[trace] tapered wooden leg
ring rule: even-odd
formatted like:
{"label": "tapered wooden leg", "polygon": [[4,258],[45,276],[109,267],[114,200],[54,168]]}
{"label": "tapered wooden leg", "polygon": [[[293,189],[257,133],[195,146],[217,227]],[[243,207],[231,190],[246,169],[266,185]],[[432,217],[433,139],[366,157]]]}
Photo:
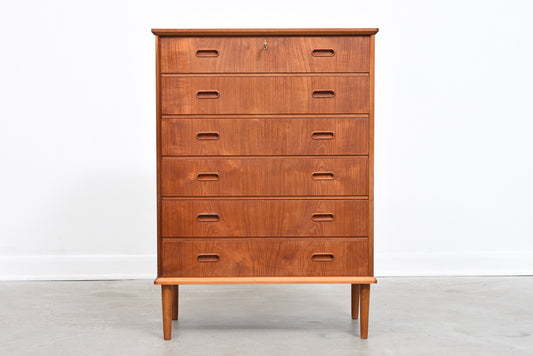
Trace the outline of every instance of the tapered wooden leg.
{"label": "tapered wooden leg", "polygon": [[362,339],[366,339],[368,336],[368,332],[369,310],[370,288],[370,284],[362,284],[360,287],[360,309],[361,307],[360,314],[360,334]]}
{"label": "tapered wooden leg", "polygon": [[352,284],[351,287],[351,307],[352,319],[358,319],[359,313],[359,309],[360,289],[360,285],[358,284]]}
{"label": "tapered wooden leg", "polygon": [[172,318],[173,320],[177,320],[178,319],[178,315],[179,295],[179,285],[173,285],[172,288]]}
{"label": "tapered wooden leg", "polygon": [[164,340],[171,340],[172,316],[172,286],[168,285],[162,285],[162,306],[163,326]]}

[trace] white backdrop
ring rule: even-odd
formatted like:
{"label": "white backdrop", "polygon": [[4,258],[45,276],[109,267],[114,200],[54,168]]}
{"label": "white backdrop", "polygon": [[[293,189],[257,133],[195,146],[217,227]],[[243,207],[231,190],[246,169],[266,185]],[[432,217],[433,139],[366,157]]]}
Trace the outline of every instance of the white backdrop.
{"label": "white backdrop", "polygon": [[155,274],[155,94],[154,39],[150,28],[343,27],[380,27],[376,40],[376,86],[375,265],[376,275],[418,275],[533,274],[533,40],[532,4],[527,1],[273,1],[78,1],[55,0],[51,1],[3,1],[0,6],[0,170],[0,279],[152,278]]}

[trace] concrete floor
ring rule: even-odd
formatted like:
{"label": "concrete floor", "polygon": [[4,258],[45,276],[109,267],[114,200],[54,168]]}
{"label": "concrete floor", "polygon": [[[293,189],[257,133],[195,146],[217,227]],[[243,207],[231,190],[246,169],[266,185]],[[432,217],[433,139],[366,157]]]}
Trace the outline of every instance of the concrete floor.
{"label": "concrete floor", "polygon": [[159,355],[379,355],[533,355],[533,277],[458,277],[454,278],[379,278],[379,283],[371,288],[370,330],[368,340],[360,340],[358,321],[350,318],[349,285],[260,285],[180,286],[180,321],[173,321],[173,340],[162,340],[160,289],[147,280],[123,281],[49,282],[0,282],[0,355]]}

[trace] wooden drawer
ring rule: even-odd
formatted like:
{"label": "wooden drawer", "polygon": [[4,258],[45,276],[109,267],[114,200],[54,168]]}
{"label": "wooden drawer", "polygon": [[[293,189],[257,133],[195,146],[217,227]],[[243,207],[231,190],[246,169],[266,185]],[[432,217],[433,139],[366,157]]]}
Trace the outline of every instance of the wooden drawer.
{"label": "wooden drawer", "polygon": [[162,114],[301,114],[312,113],[316,114],[355,113],[361,113],[365,114],[369,112],[369,77],[365,75],[321,76],[239,76],[223,75],[211,77],[203,76],[174,76],[170,75],[161,77],[162,93]]}
{"label": "wooden drawer", "polygon": [[368,262],[368,239],[364,238],[322,239],[269,239],[163,239],[162,248],[162,276],[167,277],[243,277],[294,276],[369,276]]}
{"label": "wooden drawer", "polygon": [[295,199],[202,199],[180,200],[167,198],[162,200],[162,237],[275,237],[336,236],[364,237],[368,236],[368,217],[369,211],[368,200]]}
{"label": "wooden drawer", "polygon": [[[273,72],[368,72],[370,68],[369,61],[369,37],[358,36],[313,36],[303,37],[299,36],[281,37],[269,36],[265,37],[245,36],[236,37],[227,36],[223,37],[161,37],[161,73],[202,73]],[[263,48],[266,39],[268,49]]]}
{"label": "wooden drawer", "polygon": [[161,121],[161,134],[162,156],[231,155],[367,155],[369,151],[369,129],[367,117],[333,118],[267,118],[225,119],[211,118],[193,119],[189,118],[177,119],[165,119]]}
{"label": "wooden drawer", "polygon": [[318,158],[308,157],[250,157],[232,158],[220,157],[198,158],[163,158],[161,165],[161,180],[162,196],[278,196],[327,195],[368,195],[368,157],[331,157],[327,156]]}

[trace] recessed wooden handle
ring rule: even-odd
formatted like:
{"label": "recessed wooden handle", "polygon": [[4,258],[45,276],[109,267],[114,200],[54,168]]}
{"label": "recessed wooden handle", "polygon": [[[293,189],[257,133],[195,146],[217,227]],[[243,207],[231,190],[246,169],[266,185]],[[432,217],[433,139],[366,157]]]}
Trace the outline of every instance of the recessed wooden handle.
{"label": "recessed wooden handle", "polygon": [[315,49],[314,51],[313,49],[312,55],[316,57],[331,57],[335,55],[335,51],[332,49]]}
{"label": "recessed wooden handle", "polygon": [[196,56],[201,57],[217,57],[219,54],[218,50],[212,49],[200,49],[196,51]]}
{"label": "recessed wooden handle", "polygon": [[220,135],[219,134],[218,132],[198,132],[196,138],[199,140],[218,140]]}
{"label": "recessed wooden handle", "polygon": [[198,173],[197,175],[197,179],[201,181],[209,181],[218,180],[220,179],[220,175],[218,173],[214,172],[207,172],[205,173]]}
{"label": "recessed wooden handle", "polygon": [[198,214],[197,219],[200,222],[215,222],[219,221],[219,216],[218,214],[210,213],[201,213],[203,214]]}
{"label": "recessed wooden handle", "polygon": [[219,255],[217,254],[201,254],[197,256],[197,261],[200,262],[218,262],[219,260]]}
{"label": "recessed wooden handle", "polygon": [[333,139],[335,135],[333,131],[314,131],[312,134],[312,139],[319,140],[328,140]]}
{"label": "recessed wooden handle", "polygon": [[332,172],[314,172],[312,175],[312,179],[315,180],[333,180],[334,178],[334,173]]}
{"label": "recessed wooden handle", "polygon": [[200,90],[202,91],[197,91],[197,95],[196,95],[198,99],[215,99],[219,98],[219,92],[216,90]]}
{"label": "recessed wooden handle", "polygon": [[312,261],[317,262],[330,262],[334,260],[334,255],[331,253],[316,253],[312,255]]}
{"label": "recessed wooden handle", "polygon": [[312,220],[316,222],[322,222],[333,221],[334,219],[334,214],[332,213],[314,213],[312,216]]}
{"label": "recessed wooden handle", "polygon": [[336,95],[335,94],[334,90],[314,90],[312,96],[315,98],[332,98]]}

